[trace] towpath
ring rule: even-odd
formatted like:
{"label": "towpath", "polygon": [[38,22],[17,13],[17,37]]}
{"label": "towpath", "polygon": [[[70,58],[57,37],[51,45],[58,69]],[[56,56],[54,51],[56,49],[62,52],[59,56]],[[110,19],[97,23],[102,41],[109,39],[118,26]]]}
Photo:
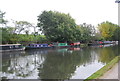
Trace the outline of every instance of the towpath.
{"label": "towpath", "polygon": [[[120,81],[120,74],[119,76],[120,70],[119,71],[120,67],[120,60],[119,63],[116,64],[108,71],[102,76],[98,79],[119,79],[119,81]],[[119,68],[119,69],[118,70],[118,68]]]}

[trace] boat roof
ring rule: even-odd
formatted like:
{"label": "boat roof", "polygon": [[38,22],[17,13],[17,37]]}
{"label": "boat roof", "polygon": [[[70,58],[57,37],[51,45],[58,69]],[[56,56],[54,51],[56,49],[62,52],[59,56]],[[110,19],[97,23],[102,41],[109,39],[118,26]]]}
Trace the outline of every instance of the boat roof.
{"label": "boat roof", "polygon": [[29,44],[32,45],[49,45],[47,44]]}
{"label": "boat roof", "polygon": [[9,46],[18,45],[22,45],[20,44],[3,44],[5,45],[0,45],[1,46]]}

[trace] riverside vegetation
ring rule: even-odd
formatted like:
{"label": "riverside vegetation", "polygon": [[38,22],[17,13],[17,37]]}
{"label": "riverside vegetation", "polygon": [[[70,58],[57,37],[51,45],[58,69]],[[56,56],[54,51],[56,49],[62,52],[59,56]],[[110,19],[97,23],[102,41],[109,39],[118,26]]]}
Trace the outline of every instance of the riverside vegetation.
{"label": "riverside vegetation", "polygon": [[[42,14],[39,15],[37,20],[38,20],[37,26],[35,26],[27,21],[13,21],[13,23],[11,23],[15,26],[9,26],[8,23],[9,21],[5,20],[4,15],[5,17],[5,12],[0,11],[0,34],[1,32],[0,43],[3,44],[12,44],[19,43],[25,45],[32,43],[39,43],[62,42],[74,42],[79,41],[83,43],[88,43],[93,41],[110,40],[115,41],[119,41],[120,39],[120,28],[119,26],[108,21],[103,22],[97,25],[99,26],[95,27],[93,25],[84,23],[79,25],[76,24],[74,19],[69,15],[71,14],[65,14],[60,12],[54,11],[43,11]],[[34,31],[31,31],[32,30]]]}
{"label": "riverside vegetation", "polygon": [[[65,14],[60,12],[54,11],[43,11],[38,17],[38,22],[36,26],[31,23],[27,21],[13,21],[13,26],[11,26],[7,23],[11,21],[9,21],[5,20],[4,15],[5,17],[5,12],[0,11],[0,44],[14,44],[19,43],[25,45],[27,45],[33,43],[42,43],[61,42],[72,42],[81,41],[79,42],[84,43],[86,44],[81,44],[82,47],[87,46],[87,43],[95,41],[105,41],[103,40],[112,41],[120,41],[120,28],[118,25],[108,21],[105,21],[97,25],[99,26],[96,27],[92,26],[94,25],[84,23],[79,25],[76,24],[74,19],[69,15],[71,14]],[[88,50],[90,49],[86,49],[86,51],[83,51],[83,56],[86,58],[82,59],[83,61],[79,61],[79,60],[82,60],[78,58],[84,58],[78,55],[80,54],[69,54],[65,55],[67,56],[61,55],[60,56],[65,58],[66,59],[61,61],[60,62],[61,58],[57,59],[58,55],[50,54],[46,54],[48,58],[47,59],[45,63],[47,63],[51,61],[51,65],[55,62],[58,61],[58,62],[58,64],[54,64],[56,65],[55,69],[54,69],[55,71],[56,67],[59,69],[59,64],[60,64],[59,62],[63,63],[63,64],[60,65],[64,65],[62,67],[65,65],[73,66],[77,63],[82,62],[85,60],[85,61],[87,64],[86,60],[87,58],[87,61],[91,60],[90,55],[89,53],[93,53]],[[87,79],[95,79],[102,75],[105,71],[109,69],[116,63],[118,58],[117,57],[109,63],[104,67],[96,73]],[[111,50],[105,50],[108,48],[102,49],[101,55],[103,63],[106,62],[106,57],[108,61],[107,61],[108,63],[110,58],[111,59],[114,54],[113,53]],[[47,73],[49,72],[47,71],[52,71],[53,70],[44,71],[44,67],[43,70],[43,72],[47,72],[46,74],[52,73],[52,72]],[[68,64],[64,64],[65,63],[63,61],[67,62]],[[69,69],[66,67],[64,68],[66,68],[71,71],[71,69]],[[107,55],[111,55],[109,58]],[[72,58],[69,58],[67,55],[68,55]],[[54,72],[53,75],[56,76],[56,75]],[[54,61],[53,59],[51,60],[51,58],[54,58]],[[61,69],[59,70],[63,71],[63,69]],[[71,62],[68,60],[71,59]],[[62,74],[63,77],[63,72],[61,72]],[[73,56],[75,55],[77,55],[79,56]],[[88,53],[88,54],[86,53],[87,51]],[[78,60],[78,61],[78,62],[75,61]],[[113,49],[115,49],[114,47]],[[97,51],[96,49],[95,51]],[[116,50],[115,52],[117,52]],[[105,54],[106,52],[107,54]],[[29,60],[28,62],[30,62]],[[6,69],[5,67],[4,69]],[[49,69],[51,69],[50,67]],[[41,70],[40,68],[39,70]],[[66,71],[65,69],[64,71]],[[73,58],[74,57],[74,60]],[[26,58],[25,59],[26,61]],[[79,59],[76,59],[77,58]],[[67,60],[69,61],[66,61]]]}

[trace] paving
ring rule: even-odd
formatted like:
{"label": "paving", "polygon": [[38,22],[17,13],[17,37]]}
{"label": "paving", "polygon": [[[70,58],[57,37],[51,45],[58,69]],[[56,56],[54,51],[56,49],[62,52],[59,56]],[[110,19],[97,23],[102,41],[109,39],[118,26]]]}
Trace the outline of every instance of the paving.
{"label": "paving", "polygon": [[120,67],[120,60],[119,63],[116,64],[108,71],[102,76],[98,79],[119,79],[119,81],[120,81],[120,74],[119,76],[120,70],[119,71]]}

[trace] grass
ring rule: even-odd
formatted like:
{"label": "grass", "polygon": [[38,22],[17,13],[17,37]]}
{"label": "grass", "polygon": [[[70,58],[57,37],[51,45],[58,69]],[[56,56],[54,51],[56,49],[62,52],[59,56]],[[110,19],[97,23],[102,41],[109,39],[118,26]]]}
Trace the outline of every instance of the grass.
{"label": "grass", "polygon": [[86,79],[83,81],[88,81],[94,79],[99,79],[99,77],[100,77],[106,72],[110,69],[117,63],[118,63],[119,59],[120,61],[120,56],[116,56],[115,58],[102,68],[96,72]]}

